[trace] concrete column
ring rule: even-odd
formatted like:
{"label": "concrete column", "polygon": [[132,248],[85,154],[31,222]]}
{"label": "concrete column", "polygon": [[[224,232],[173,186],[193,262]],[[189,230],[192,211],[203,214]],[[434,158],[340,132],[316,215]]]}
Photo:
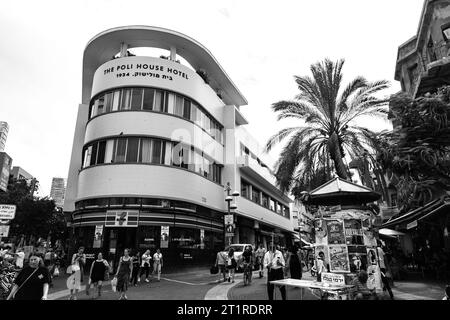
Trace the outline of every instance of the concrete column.
{"label": "concrete column", "polygon": [[176,48],[172,46],[170,48],[170,60],[175,61],[176,61]]}

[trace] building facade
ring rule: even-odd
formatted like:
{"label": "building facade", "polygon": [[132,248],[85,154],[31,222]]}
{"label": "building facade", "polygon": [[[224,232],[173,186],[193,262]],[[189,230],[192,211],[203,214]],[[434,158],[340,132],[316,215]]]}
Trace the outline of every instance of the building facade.
{"label": "building facade", "polygon": [[51,188],[50,193],[50,197],[54,200],[56,207],[58,207],[63,208],[64,204],[64,200],[66,187],[66,179],[62,178],[54,177],[52,180]]}
{"label": "building facade", "polygon": [[9,126],[7,122],[1,121],[0,122],[0,152],[6,151],[5,150],[6,142],[9,129]]}
{"label": "building facade", "polygon": [[428,92],[433,92],[439,87],[449,83],[448,79],[450,75],[450,6],[449,0],[425,0],[418,28],[417,34],[405,43],[399,46],[395,72],[395,80],[400,81],[402,90],[413,97],[420,96]]}
{"label": "building facade", "polygon": [[[177,32],[161,28],[141,26],[129,26],[107,30],[94,37],[88,44],[84,52],[83,66],[82,101],[79,105],[64,207],[64,211],[72,214],[75,245],[83,245],[89,250],[101,250],[114,262],[126,247],[141,250],[160,248],[168,261],[175,265],[203,263],[211,263],[217,251],[224,248],[224,215],[227,211],[225,186],[230,183],[232,190],[240,193],[233,203],[234,222],[233,243],[268,243],[272,238],[281,245],[291,240],[292,226],[289,210],[290,199],[275,187],[273,177],[259,146],[243,127],[247,122],[239,110],[247,101],[209,51],[195,40]],[[133,55],[133,48],[167,49],[168,55],[158,57]],[[182,57],[189,65],[181,64],[177,57]]]}
{"label": "building facade", "polygon": [[11,175],[13,179],[20,180],[26,180],[28,185],[29,184],[30,184],[32,179],[34,178],[34,177],[22,168],[18,166],[14,166],[11,171],[10,173],[10,177]]}
{"label": "building facade", "polygon": [[6,192],[9,182],[9,178],[11,170],[12,164],[12,158],[5,152],[0,152],[0,191]]}

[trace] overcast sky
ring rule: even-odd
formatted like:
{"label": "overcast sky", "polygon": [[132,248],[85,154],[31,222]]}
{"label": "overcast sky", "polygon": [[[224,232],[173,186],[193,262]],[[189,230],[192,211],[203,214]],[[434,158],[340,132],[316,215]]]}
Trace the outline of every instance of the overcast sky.
{"label": "overcast sky", "polygon": [[[392,87],[384,93],[391,94],[400,90],[400,84],[393,79],[398,46],[416,34],[424,0],[354,0],[236,1],[168,1],[134,0],[25,1],[15,0],[2,3],[0,14],[0,121],[8,121],[10,128],[5,150],[13,159],[13,166],[20,166],[40,181],[40,196],[49,195],[52,177],[67,177],[78,105],[81,101],[81,80],[83,51],[88,41],[100,32],[113,27],[129,25],[146,25],[166,28],[181,32],[195,39],[207,47],[250,103],[240,109],[249,121],[248,129],[262,144],[287,123],[278,123],[270,108],[271,103],[284,99],[292,99],[298,91],[293,80],[293,75],[308,75],[310,65],[326,57],[333,59],[345,58],[344,83],[361,74],[369,80],[385,79],[391,81]],[[391,127],[387,122],[369,123],[371,129],[380,130]]]}

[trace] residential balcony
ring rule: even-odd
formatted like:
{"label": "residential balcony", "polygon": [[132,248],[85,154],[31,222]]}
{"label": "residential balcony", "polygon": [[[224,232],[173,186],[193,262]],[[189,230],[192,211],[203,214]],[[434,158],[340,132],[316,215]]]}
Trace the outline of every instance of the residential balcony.
{"label": "residential balcony", "polygon": [[264,185],[270,185],[270,188],[278,193],[281,191],[276,187],[276,181],[275,176],[271,173],[269,169],[260,165],[257,161],[248,155],[244,155],[237,158],[237,164],[240,169],[249,175],[256,180]]}

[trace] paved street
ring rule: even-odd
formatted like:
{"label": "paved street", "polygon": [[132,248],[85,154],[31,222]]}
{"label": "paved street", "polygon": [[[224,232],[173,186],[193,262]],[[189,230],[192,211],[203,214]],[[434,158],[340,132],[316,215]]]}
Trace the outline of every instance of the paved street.
{"label": "paved street", "polygon": [[[130,287],[127,295],[130,300],[267,300],[266,277],[260,279],[255,271],[251,286],[244,286],[242,280],[242,274],[236,274],[235,283],[217,283],[218,275],[211,275],[208,269],[195,269],[179,273],[163,274],[160,282],[153,280],[149,283],[142,282],[136,287]],[[445,284],[439,283],[413,281],[396,282],[393,291],[396,300],[442,300]],[[49,300],[64,300],[68,298],[69,292],[65,286],[66,276],[54,279],[54,287],[49,290]],[[104,287],[102,300],[117,300],[119,294],[112,292],[109,282]],[[300,289],[288,288],[287,293],[288,300],[300,300]],[[309,290],[304,289],[304,300],[318,300],[315,296],[311,294]],[[83,289],[78,295],[79,300],[91,300],[93,296],[87,297]],[[275,300],[281,299],[280,291],[275,289]],[[313,280],[308,273],[304,273],[303,280]]]}

